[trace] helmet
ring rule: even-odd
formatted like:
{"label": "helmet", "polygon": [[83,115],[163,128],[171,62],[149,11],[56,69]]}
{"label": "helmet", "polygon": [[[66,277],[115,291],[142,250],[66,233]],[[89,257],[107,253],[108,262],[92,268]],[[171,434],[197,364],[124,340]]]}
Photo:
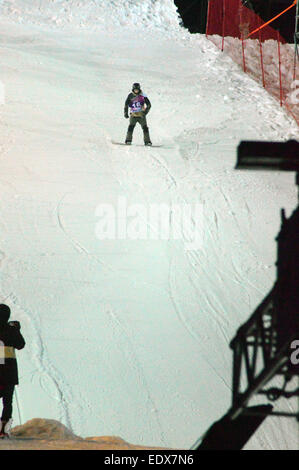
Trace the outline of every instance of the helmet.
{"label": "helmet", "polygon": [[134,91],[136,89],[140,91],[141,89],[140,84],[138,83],[133,83],[132,87],[132,91]]}
{"label": "helmet", "polygon": [[6,324],[10,316],[10,310],[9,306],[8,306],[4,304],[0,304],[0,323],[1,325]]}

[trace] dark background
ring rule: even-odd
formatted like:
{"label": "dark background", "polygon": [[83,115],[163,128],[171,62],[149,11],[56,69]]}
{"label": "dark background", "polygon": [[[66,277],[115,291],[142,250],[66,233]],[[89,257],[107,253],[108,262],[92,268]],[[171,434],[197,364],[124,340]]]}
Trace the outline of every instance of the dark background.
{"label": "dark background", "polygon": [[192,33],[206,33],[207,8],[208,4],[208,0],[174,0],[174,2],[182,19],[184,26]]}
{"label": "dark background", "polygon": [[[182,25],[186,27],[191,33],[205,33],[206,29],[207,12],[208,0],[174,0],[174,2],[182,19]],[[267,21],[286,8],[293,3],[293,0],[242,0],[243,4],[252,9],[265,21]],[[294,42],[295,20],[295,16],[296,8],[294,7],[271,24],[274,29],[278,29],[286,41],[292,43]]]}

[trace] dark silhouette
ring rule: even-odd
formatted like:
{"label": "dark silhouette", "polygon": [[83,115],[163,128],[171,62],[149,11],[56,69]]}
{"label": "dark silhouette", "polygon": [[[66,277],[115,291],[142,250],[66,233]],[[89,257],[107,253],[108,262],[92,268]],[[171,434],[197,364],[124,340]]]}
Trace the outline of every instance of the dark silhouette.
{"label": "dark silhouette", "polygon": [[0,396],[3,401],[3,410],[1,420],[0,438],[8,437],[6,430],[6,426],[12,415],[12,404],[15,385],[18,385],[18,371],[15,353],[15,348],[19,350],[24,348],[25,344],[24,338],[20,332],[20,323],[16,321],[8,321],[10,317],[10,308],[4,304],[0,304]]}
{"label": "dark silhouette", "polygon": [[[174,0],[178,12],[181,18],[181,25],[186,28],[192,33],[206,33],[209,0]],[[253,11],[265,22],[269,20],[281,12],[294,2],[291,0],[241,0],[242,4]],[[283,38],[289,43],[294,43],[295,19],[295,8],[292,8],[274,21],[271,25],[273,29],[278,30]],[[226,4],[227,12],[230,4],[227,0]],[[223,2],[219,2],[219,8],[222,8]],[[218,15],[222,15],[222,11],[220,10]]]}

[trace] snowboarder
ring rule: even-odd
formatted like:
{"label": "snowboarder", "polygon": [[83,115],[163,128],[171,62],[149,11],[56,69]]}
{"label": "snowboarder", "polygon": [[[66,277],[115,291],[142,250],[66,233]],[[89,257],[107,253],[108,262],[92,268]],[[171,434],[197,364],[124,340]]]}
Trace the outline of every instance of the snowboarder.
{"label": "snowboarder", "polygon": [[10,307],[4,304],[0,304],[0,397],[3,401],[3,410],[1,418],[0,434],[0,438],[9,437],[8,432],[8,428],[11,422],[13,397],[15,385],[18,385],[18,374],[17,363],[15,355],[15,348],[19,350],[24,348],[25,344],[24,338],[20,332],[20,323],[17,321],[8,321],[10,316]]}
{"label": "snowboarder", "polygon": [[[146,116],[151,108],[151,104],[148,98],[142,91],[139,83],[134,83],[132,87],[132,93],[129,94],[125,102],[124,110],[124,114],[125,118],[130,118],[130,122],[128,128],[125,143],[129,145],[132,142],[133,132],[137,122],[140,124],[143,130],[144,138],[144,145],[152,145],[150,138],[149,131],[147,124]],[[128,112],[128,108],[130,108],[130,117]]]}

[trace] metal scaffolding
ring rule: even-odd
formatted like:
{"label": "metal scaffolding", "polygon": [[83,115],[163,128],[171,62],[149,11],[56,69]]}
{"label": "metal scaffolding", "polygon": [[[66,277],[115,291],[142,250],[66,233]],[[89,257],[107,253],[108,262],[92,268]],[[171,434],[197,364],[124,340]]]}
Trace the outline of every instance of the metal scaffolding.
{"label": "metal scaffolding", "polygon": [[[292,350],[299,337],[299,245],[298,241],[299,225],[299,204],[290,216],[286,218],[284,209],[281,213],[281,228],[277,238],[277,279],[272,289],[257,308],[251,317],[240,327],[230,345],[233,350],[233,387],[232,407],[229,414],[233,420],[241,414],[250,413],[248,406],[250,399],[255,395],[266,395],[267,399],[274,402],[283,397],[287,399],[293,398],[298,403],[293,413],[289,410],[274,410],[266,414],[279,416],[294,417],[299,421],[299,365],[292,355]],[[290,141],[286,143],[242,142],[239,147],[237,168],[281,170],[286,171],[296,171],[296,183],[299,189],[299,141]]]}
{"label": "metal scaffolding", "polygon": [[[298,378],[298,370],[295,369],[290,362],[290,351],[289,347],[291,338],[289,338],[282,347],[278,348],[278,340],[279,332],[277,318],[276,300],[277,292],[277,285],[270,292],[256,310],[250,319],[239,329],[237,334],[231,343],[231,347],[234,351],[233,370],[233,401],[230,416],[234,419],[242,412],[250,414],[250,410],[248,404],[251,398],[257,394],[263,394],[267,396],[268,400],[275,401],[282,397],[288,398],[299,397],[299,387],[294,386],[294,379]],[[288,417],[296,417],[299,422],[299,408],[296,412],[282,411],[272,411],[266,415],[272,415]],[[264,388],[273,378],[278,376],[282,377],[282,384],[266,389]],[[241,393],[241,384],[242,380],[245,385],[245,390]],[[287,390],[288,384],[293,385],[292,389]]]}

